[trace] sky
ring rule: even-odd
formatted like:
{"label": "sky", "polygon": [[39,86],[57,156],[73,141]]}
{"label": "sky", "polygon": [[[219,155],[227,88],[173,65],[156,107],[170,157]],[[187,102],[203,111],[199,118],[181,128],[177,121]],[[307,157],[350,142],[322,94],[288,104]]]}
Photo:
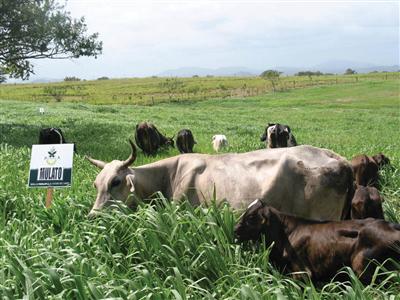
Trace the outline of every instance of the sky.
{"label": "sky", "polygon": [[115,77],[136,77],[156,75],[166,70],[184,67],[193,67],[216,68],[238,66],[261,70],[282,66],[305,68],[336,61],[347,61],[373,65],[399,65],[399,1],[254,1],[222,0],[173,1],[83,0],[69,0],[65,7],[76,18],[84,16],[90,33],[99,32],[99,39],[103,41],[103,54],[96,58],[82,58],[71,60],[34,60],[36,75],[31,78],[63,78],[68,75],[88,79],[94,79],[102,76]]}

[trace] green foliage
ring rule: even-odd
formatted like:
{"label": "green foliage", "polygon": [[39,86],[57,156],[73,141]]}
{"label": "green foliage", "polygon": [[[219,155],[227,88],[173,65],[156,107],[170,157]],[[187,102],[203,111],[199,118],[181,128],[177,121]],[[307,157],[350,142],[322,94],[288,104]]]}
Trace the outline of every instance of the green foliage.
{"label": "green foliage", "polygon": [[322,72],[318,71],[301,71],[297,73],[296,72],[295,76],[320,76],[325,75]]}
{"label": "green foliage", "polygon": [[275,70],[267,70],[263,72],[259,75],[262,77],[268,79],[275,78],[279,78],[279,76],[283,73]]}
{"label": "green foliage", "polygon": [[159,83],[159,86],[163,89],[167,90],[169,92],[167,93],[172,93],[180,89],[185,86],[185,85],[184,81],[175,77],[173,78],[168,78],[164,81]]}
{"label": "green foliage", "polygon": [[97,80],[109,80],[109,77],[105,76],[104,76],[97,78]]}
{"label": "green foliage", "polygon": [[346,70],[344,74],[345,75],[351,75],[356,74],[358,73],[354,70],[350,68],[346,69]]}
{"label": "green foliage", "polygon": [[6,75],[3,71],[3,69],[0,65],[0,84],[6,82],[7,79],[5,75]]}
{"label": "green foliage", "polygon": [[29,60],[33,59],[48,58],[78,58],[82,56],[96,56],[102,52],[102,43],[97,40],[98,33],[88,35],[84,18],[74,19],[65,11],[63,6],[59,5],[56,0],[38,0],[34,1],[28,0],[2,0],[0,3],[0,65],[4,72],[12,77],[26,79],[33,73],[33,65]]}
{"label": "green foliage", "polygon": [[[342,283],[334,281],[317,286],[281,275],[268,262],[269,251],[260,246],[250,245],[243,247],[233,243],[233,226],[239,216],[226,205],[194,208],[186,203],[172,203],[160,196],[152,205],[143,204],[133,213],[121,203],[117,203],[118,209],[104,211],[97,220],[88,220],[86,216],[94,202],[96,191],[92,185],[98,170],[84,159],[85,154],[101,160],[125,159],[130,154],[127,139],[133,137],[135,124],[143,120],[153,121],[168,137],[184,127],[192,130],[197,142],[195,152],[212,153],[211,138],[217,131],[226,134],[230,142],[229,152],[245,152],[265,147],[258,139],[267,122],[278,122],[289,124],[299,144],[309,144],[330,149],[348,158],[360,153],[373,154],[383,151],[391,160],[392,166],[381,171],[384,199],[384,209],[388,220],[400,223],[400,142],[397,80],[381,80],[307,88],[254,97],[231,99],[211,99],[189,103],[164,103],[152,106],[132,105],[90,105],[86,103],[9,101],[0,101],[0,236],[0,299],[111,299],[388,299],[396,299],[400,293],[400,278],[397,272],[388,273],[387,281],[366,286],[362,285],[350,270],[344,269],[350,276],[350,281]],[[37,142],[39,127],[58,126],[62,128],[68,141],[76,142],[79,154],[74,157],[73,184],[71,188],[55,190],[53,206],[47,211],[44,206],[45,190],[26,188],[31,145]],[[139,151],[136,166],[141,165],[179,154],[177,149],[170,148],[152,157],[146,157]],[[45,115],[38,114],[37,109],[39,105],[47,110]]]}
{"label": "green foliage", "polygon": [[277,82],[279,81],[279,77],[283,73],[275,70],[266,70],[260,74],[261,77],[267,80],[271,83],[273,92],[277,91],[276,90]]}
{"label": "green foliage", "polygon": [[43,89],[43,92],[48,95],[53,97],[57,102],[60,102],[67,92],[67,91],[66,87],[62,86],[48,86]]}
{"label": "green foliage", "polygon": [[77,77],[73,76],[68,76],[64,78],[64,81],[68,81],[66,82],[71,81],[81,81],[81,79]]}

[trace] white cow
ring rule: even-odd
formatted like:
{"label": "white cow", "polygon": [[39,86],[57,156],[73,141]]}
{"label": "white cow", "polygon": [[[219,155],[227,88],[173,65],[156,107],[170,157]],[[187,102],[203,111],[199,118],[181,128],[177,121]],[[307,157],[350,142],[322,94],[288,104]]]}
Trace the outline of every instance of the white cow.
{"label": "white cow", "polygon": [[225,135],[219,134],[218,135],[214,135],[212,138],[212,142],[213,148],[216,152],[218,152],[223,148],[227,147],[228,145],[228,141]]}
{"label": "white cow", "polygon": [[338,220],[349,212],[353,188],[352,169],[346,159],[328,150],[307,146],[302,146],[286,148],[266,149],[246,153],[213,155],[201,154],[184,154],[164,159],[157,162],[134,168],[129,167],[136,159],[136,149],[131,141],[132,151],[130,157],[125,161],[114,160],[108,163],[98,160],[87,158],[90,162],[101,169],[94,183],[97,190],[97,198],[89,215],[96,215],[96,211],[112,203],[112,199],[125,201],[131,208],[136,206],[136,199],[150,199],[155,193],[160,192],[168,199],[179,200],[187,198],[193,205],[210,202],[215,190],[217,201],[227,200],[234,209],[245,209],[254,199],[259,199],[269,205],[281,211],[312,219]]}

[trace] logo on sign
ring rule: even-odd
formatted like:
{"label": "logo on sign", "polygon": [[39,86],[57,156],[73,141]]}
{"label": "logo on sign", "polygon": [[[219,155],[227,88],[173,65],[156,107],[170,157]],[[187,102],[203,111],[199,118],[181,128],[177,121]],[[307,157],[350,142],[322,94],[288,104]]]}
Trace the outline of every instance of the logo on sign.
{"label": "logo on sign", "polygon": [[48,152],[49,155],[44,158],[44,159],[47,163],[49,165],[54,165],[60,158],[59,156],[55,156],[57,152],[54,147],[52,148]]}

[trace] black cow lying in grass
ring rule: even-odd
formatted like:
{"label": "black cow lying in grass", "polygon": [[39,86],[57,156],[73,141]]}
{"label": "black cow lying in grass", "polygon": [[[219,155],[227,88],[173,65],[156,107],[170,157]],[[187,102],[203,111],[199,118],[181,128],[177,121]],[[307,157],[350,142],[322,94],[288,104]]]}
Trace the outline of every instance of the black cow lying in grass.
{"label": "black cow lying in grass", "polygon": [[330,281],[343,266],[351,267],[357,276],[365,283],[371,282],[375,269],[375,262],[383,263],[388,270],[398,270],[400,261],[400,225],[387,222],[383,220],[373,219],[334,221],[318,221],[308,220],[282,213],[272,207],[264,206],[262,202],[258,200],[251,204],[235,228],[235,235],[240,242],[250,240],[260,240],[263,235],[268,247],[273,244],[270,255],[270,260],[276,267],[289,273],[298,272],[306,272],[313,281]]}

